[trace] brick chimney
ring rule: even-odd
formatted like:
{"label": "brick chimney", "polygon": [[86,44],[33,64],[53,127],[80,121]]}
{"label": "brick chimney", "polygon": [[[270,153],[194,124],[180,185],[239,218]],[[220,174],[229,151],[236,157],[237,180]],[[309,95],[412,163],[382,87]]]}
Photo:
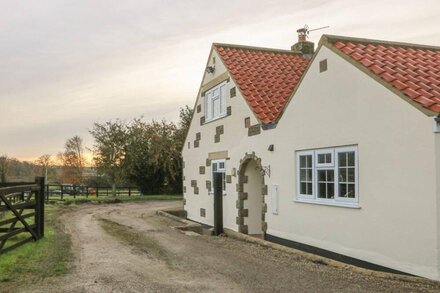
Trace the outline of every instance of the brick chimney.
{"label": "brick chimney", "polygon": [[298,36],[298,42],[291,46],[291,50],[293,51],[300,52],[304,55],[313,55],[314,53],[314,43],[309,41],[307,41],[308,29],[306,28],[302,28],[297,30]]}

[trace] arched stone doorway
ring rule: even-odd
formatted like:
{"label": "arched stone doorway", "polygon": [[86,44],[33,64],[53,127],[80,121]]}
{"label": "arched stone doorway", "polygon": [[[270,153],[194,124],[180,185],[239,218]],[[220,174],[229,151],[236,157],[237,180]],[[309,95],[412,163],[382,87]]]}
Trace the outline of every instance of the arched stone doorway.
{"label": "arched stone doorway", "polygon": [[237,187],[238,193],[237,207],[238,211],[237,222],[239,232],[252,235],[264,237],[267,230],[267,224],[265,220],[265,215],[267,210],[267,206],[265,203],[265,196],[267,193],[267,187],[264,183],[264,176],[261,172],[261,159],[256,156],[255,153],[249,154],[247,153],[241,161],[238,173],[238,180],[239,182]]}

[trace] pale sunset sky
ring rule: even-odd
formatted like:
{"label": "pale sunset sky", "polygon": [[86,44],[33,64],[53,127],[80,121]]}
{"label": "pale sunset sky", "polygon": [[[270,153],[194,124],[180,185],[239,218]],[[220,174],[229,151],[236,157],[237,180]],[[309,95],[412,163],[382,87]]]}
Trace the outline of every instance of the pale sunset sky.
{"label": "pale sunset sky", "polygon": [[62,150],[66,139],[77,134],[84,138],[86,146],[90,147],[93,142],[88,132],[94,123],[119,118],[126,120],[143,115],[147,120],[160,119],[177,120],[179,107],[193,105],[212,42],[219,42],[287,49],[297,40],[296,30],[306,24],[311,28],[327,26],[331,28],[310,33],[310,40],[317,43],[322,34],[330,34],[427,44],[440,46],[440,0],[397,1],[315,0],[302,1],[290,0],[263,1],[241,0],[230,1],[182,0],[141,1],[45,0],[34,1],[0,0],[0,154],[21,159],[31,160],[45,153],[55,154]]}

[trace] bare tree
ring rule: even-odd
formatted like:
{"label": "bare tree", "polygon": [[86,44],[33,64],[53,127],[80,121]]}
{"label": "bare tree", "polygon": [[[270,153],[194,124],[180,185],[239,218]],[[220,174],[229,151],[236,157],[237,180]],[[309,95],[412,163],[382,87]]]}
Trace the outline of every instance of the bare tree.
{"label": "bare tree", "polygon": [[5,183],[6,181],[6,175],[7,175],[10,163],[10,159],[6,154],[2,154],[1,156],[0,154],[0,181],[1,183]]}
{"label": "bare tree", "polygon": [[85,164],[83,141],[78,135],[68,139],[65,144],[64,151],[58,154],[58,157],[61,162],[63,167],[62,174],[62,181],[74,184],[78,184],[82,182],[83,176],[83,168]]}
{"label": "bare tree", "polygon": [[40,167],[40,174],[45,177],[45,181],[47,185],[48,179],[48,169],[53,166],[53,163],[52,156],[48,154],[45,154],[41,156],[35,161],[35,164]]}

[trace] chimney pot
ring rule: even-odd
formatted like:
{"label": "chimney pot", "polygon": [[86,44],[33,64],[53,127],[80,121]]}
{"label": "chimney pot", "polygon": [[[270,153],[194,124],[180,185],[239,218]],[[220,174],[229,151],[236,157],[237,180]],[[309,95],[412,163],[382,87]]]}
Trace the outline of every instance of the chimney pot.
{"label": "chimney pot", "polygon": [[300,52],[304,55],[310,55],[314,54],[314,43],[309,41],[307,41],[307,36],[308,32],[307,28],[301,28],[297,30],[298,36],[298,42],[295,44],[291,46],[291,50],[294,51]]}

